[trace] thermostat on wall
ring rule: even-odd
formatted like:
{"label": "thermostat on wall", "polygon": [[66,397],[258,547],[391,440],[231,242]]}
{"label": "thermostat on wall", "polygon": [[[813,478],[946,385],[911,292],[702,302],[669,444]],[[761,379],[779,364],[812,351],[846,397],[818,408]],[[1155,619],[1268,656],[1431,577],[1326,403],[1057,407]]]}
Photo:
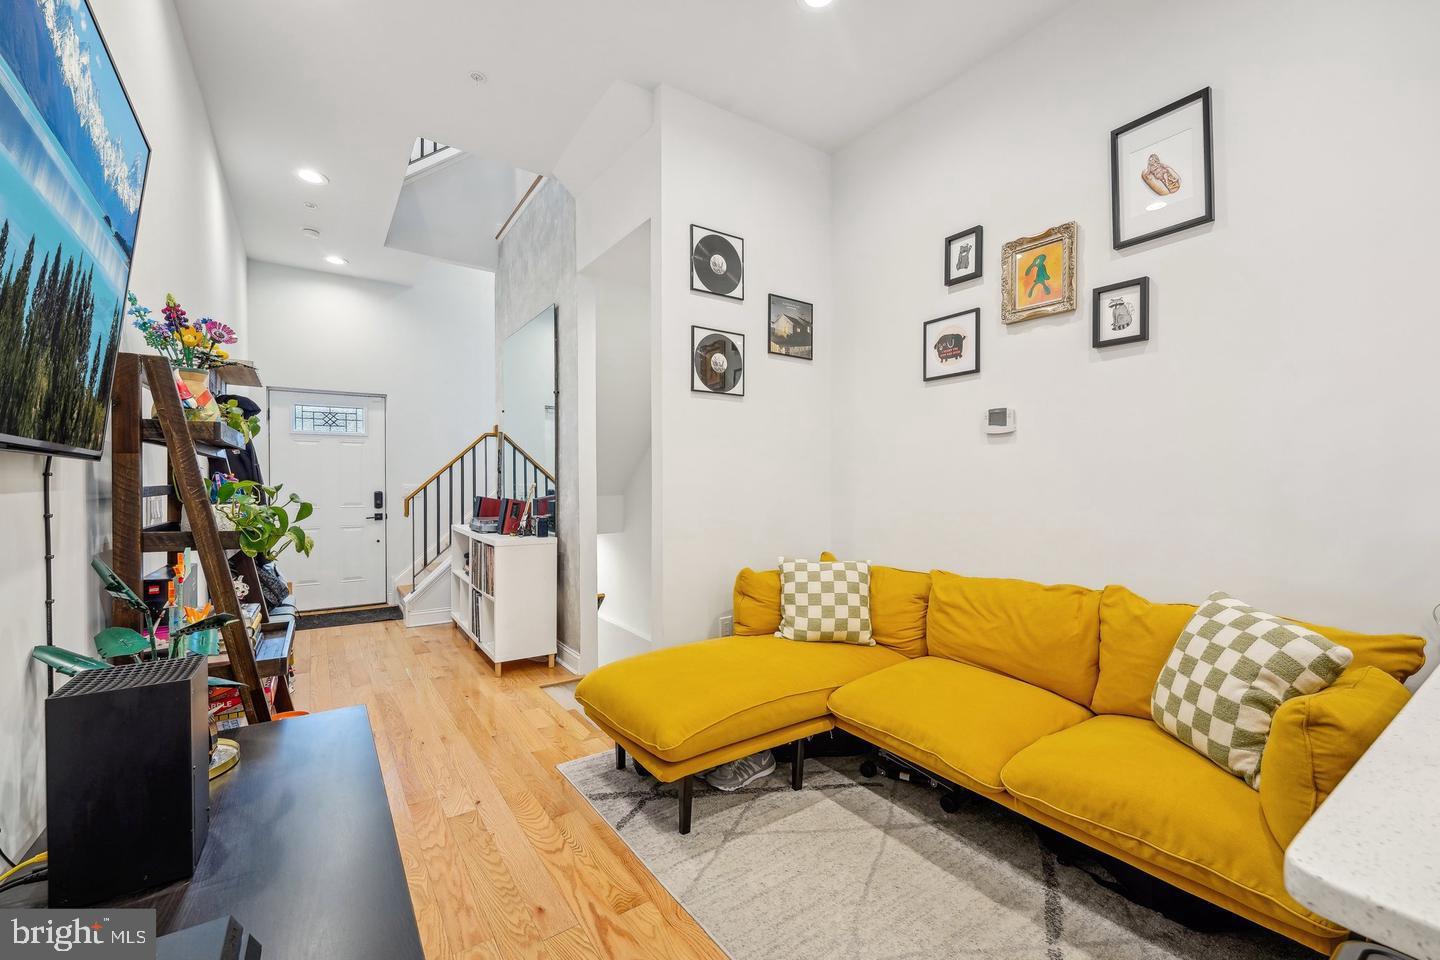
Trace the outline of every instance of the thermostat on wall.
{"label": "thermostat on wall", "polygon": [[990,435],[1000,435],[1014,433],[1016,428],[1016,411],[1012,408],[992,408],[987,411],[986,424],[986,433]]}

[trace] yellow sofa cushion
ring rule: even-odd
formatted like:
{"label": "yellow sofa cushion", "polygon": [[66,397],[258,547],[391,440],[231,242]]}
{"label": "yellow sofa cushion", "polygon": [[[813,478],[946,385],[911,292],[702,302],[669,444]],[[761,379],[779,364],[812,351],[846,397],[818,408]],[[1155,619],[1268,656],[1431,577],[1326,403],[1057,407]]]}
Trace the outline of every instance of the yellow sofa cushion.
{"label": "yellow sofa cushion", "polygon": [[743,636],[761,636],[774,635],[779,628],[781,617],[781,580],[779,570],[755,571],[748,567],[741,570],[737,576],[733,592],[733,633]]}
{"label": "yellow sofa cushion", "polygon": [[1409,690],[1382,670],[1374,666],[1349,671],[1324,691],[1287,700],[1275,713],[1263,758],[1264,775],[1259,791],[1262,810],[1271,832],[1282,847],[1287,847],[1299,830],[1410,699]]}
{"label": "yellow sofa cushion", "polygon": [[666,648],[606,665],[588,674],[576,687],[575,697],[597,722],[618,732],[660,758],[674,763],[791,725],[827,715],[827,701],[834,688],[870,673],[905,661],[901,655],[880,646],[800,643],[772,636],[732,636]]}
{"label": "yellow sofa cushion", "polygon": [[[1149,719],[1151,699],[1155,684],[1178,638],[1197,608],[1189,603],[1153,603],[1122,586],[1109,586],[1104,589],[1100,604],[1099,677],[1090,706],[1096,714],[1121,714]],[[1339,628],[1294,621],[1353,652],[1349,673],[1374,665],[1401,682],[1417,671],[1424,663],[1424,640],[1418,636],[1362,634]]]}
{"label": "yellow sofa cushion", "polygon": [[928,654],[981,666],[1023,680],[1080,704],[1089,705],[1098,675],[1099,591],[1068,585],[1050,586],[1019,580],[964,577],[938,570],[931,573],[932,584],[927,623]]}
{"label": "yellow sofa cushion", "polygon": [[[1179,603],[1153,603],[1122,586],[1110,585],[1103,590],[1100,603],[1099,667],[1098,680],[1090,705],[1096,714],[1118,714],[1150,719],[1152,694],[1158,677],[1167,657],[1197,609],[1194,605]],[[1155,651],[1164,652],[1156,661]]]}
{"label": "yellow sofa cushion", "polygon": [[1003,786],[1024,808],[1032,808],[1128,854],[1233,899],[1258,912],[1322,938],[1335,938],[1344,931],[1305,909],[1286,892],[1283,883],[1283,852],[1266,826],[1259,793],[1160,729],[1152,720],[1123,716],[1099,716],[1039,741],[1020,752],[1002,769]]}
{"label": "yellow sofa cushion", "polygon": [[[927,573],[882,566],[870,565],[870,612],[873,640],[910,658],[926,656],[926,624],[932,577]],[[837,559],[833,553],[824,551],[819,560],[832,562]]]}
{"label": "yellow sofa cushion", "polygon": [[992,794],[1002,792],[1000,769],[1018,752],[1040,738],[1088,719],[1091,712],[1075,703],[1015,679],[957,661],[924,656],[880,671],[839,687],[830,697],[830,710],[840,725],[964,787]]}

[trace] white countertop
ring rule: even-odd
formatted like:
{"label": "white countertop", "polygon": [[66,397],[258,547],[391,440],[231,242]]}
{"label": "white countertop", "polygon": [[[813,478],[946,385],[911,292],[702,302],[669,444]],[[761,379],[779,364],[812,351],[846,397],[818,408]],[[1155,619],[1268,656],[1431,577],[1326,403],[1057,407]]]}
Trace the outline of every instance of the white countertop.
{"label": "white countertop", "polygon": [[1440,681],[1432,677],[1427,681],[1300,832],[1285,854],[1285,887],[1303,905],[1351,930],[1422,960],[1440,960]]}

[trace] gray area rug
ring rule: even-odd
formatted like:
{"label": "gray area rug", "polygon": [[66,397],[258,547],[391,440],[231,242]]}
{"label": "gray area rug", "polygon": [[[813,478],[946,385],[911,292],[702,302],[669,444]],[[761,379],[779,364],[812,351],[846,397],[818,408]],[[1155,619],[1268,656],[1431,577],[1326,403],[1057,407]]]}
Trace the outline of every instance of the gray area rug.
{"label": "gray area rug", "polygon": [[677,834],[675,788],[615,768],[611,753],[564,763],[558,768],[720,946],[734,959],[784,958],[788,960],[908,960],[912,958],[1036,958],[1040,960],[1111,960],[1316,958],[1320,955],[1246,923],[1240,932],[1212,934],[1194,932],[1099,885],[1084,871],[1058,862],[1026,819],[980,797],[970,797],[957,815],[941,811],[938,792],[901,781],[860,776],[858,759],[807,760],[805,790],[791,791],[786,764],[765,780],[735,794],[723,794],[697,782],[692,834]]}

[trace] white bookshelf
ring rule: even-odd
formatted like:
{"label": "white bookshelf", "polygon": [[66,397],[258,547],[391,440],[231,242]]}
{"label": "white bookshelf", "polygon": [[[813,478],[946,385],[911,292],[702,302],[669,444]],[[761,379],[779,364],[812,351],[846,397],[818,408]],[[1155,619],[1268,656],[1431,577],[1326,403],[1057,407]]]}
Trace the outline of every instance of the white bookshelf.
{"label": "white bookshelf", "polygon": [[505,662],[544,657],[552,667],[557,649],[557,537],[518,537],[476,533],[465,525],[454,525],[450,553],[451,616],[455,623],[493,664],[498,677]]}

